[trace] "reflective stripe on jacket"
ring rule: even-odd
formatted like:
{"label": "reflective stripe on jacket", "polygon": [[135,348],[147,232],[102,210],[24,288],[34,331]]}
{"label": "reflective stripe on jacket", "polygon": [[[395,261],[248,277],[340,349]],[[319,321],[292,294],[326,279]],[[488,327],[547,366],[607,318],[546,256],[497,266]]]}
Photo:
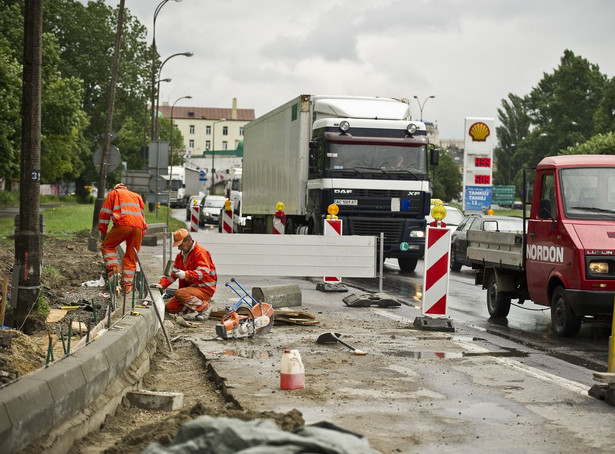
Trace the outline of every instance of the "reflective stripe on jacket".
{"label": "reflective stripe on jacket", "polygon": [[[179,288],[192,286],[201,288],[206,293],[211,296],[215,293],[217,282],[217,273],[209,251],[198,245],[195,240],[193,247],[186,256],[181,252],[178,253],[174,262],[174,268],[185,271],[187,278],[179,280]],[[174,282],[177,278],[173,272],[170,277],[166,277],[161,278],[160,283],[164,289]]]}
{"label": "reflective stripe on jacket", "polygon": [[144,204],[141,196],[125,188],[118,188],[109,193],[100,211],[98,228],[102,235],[106,235],[109,224],[112,220],[114,225],[119,225],[137,227],[144,231],[148,228],[145,221]]}

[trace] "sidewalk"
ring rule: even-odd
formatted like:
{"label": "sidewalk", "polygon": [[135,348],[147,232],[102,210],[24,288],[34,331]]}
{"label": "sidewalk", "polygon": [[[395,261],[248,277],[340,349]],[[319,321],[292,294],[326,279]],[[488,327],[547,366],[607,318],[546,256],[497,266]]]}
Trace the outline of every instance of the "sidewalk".
{"label": "sidewalk", "polygon": [[[254,286],[298,284],[302,293],[303,306],[290,309],[306,311],[316,316],[320,324],[315,326],[276,325],[272,332],[262,337],[224,341],[215,338],[215,320],[208,321],[192,338],[218,376],[225,378],[226,391],[243,407],[251,410],[284,412],[297,408],[308,424],[327,421],[367,437],[372,447],[383,452],[500,452],[612,452],[611,427],[615,427],[615,412],[612,407],[589,396],[587,392],[594,383],[590,371],[565,363],[506,340],[455,323],[456,333],[420,331],[412,326],[414,319],[421,314],[416,308],[406,305],[396,308],[349,308],[341,301],[346,295],[363,292],[350,288],[348,293],[324,293],[316,290],[316,281],[285,278],[260,278],[240,276],[219,276],[218,289],[214,297],[214,310],[237,302],[237,295],[223,285],[233,277],[250,292]],[[283,349],[299,349],[305,368],[305,389],[287,391],[279,390],[279,367]],[[157,279],[162,270],[162,249],[142,248],[142,261],[149,280]],[[368,354],[360,357],[341,344],[316,344],[317,336],[327,332],[342,333],[342,339]],[[557,370],[573,369],[580,382],[574,382],[557,376]],[[193,236],[204,246],[216,237],[200,232]]]}

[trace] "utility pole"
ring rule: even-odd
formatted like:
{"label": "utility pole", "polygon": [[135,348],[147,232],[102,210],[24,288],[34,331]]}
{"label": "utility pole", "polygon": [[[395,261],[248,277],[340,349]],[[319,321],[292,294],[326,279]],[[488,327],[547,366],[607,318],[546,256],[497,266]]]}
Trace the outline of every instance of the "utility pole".
{"label": "utility pole", "polygon": [[94,253],[97,249],[97,240],[100,236],[98,231],[99,213],[105,198],[105,192],[111,142],[116,86],[117,76],[119,65],[119,60],[123,23],[125,0],[120,0],[119,10],[114,52],[114,57],[108,95],[108,103],[106,117],[106,122],[100,172],[98,184],[98,193],[94,208],[92,229],[90,238],[88,244],[88,249]]}
{"label": "utility pole", "polygon": [[21,330],[28,314],[38,299],[41,287],[40,283],[42,264],[42,228],[39,220],[40,206],[41,117],[42,32],[43,0],[25,0],[24,33],[24,48],[22,110],[22,123],[20,181],[20,210],[15,233],[15,262],[13,278],[13,294],[16,298],[15,316],[12,326]]}

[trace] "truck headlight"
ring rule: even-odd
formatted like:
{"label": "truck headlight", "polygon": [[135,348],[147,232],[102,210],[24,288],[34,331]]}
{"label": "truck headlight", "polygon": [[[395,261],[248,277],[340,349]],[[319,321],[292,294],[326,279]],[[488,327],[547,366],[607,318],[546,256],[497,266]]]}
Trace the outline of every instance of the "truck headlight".
{"label": "truck headlight", "polygon": [[588,268],[590,273],[595,274],[608,274],[609,272],[609,263],[607,262],[603,262],[593,261],[588,264]]}
{"label": "truck headlight", "polygon": [[412,230],[410,233],[410,237],[413,238],[424,238],[425,236],[425,232],[422,230]]}
{"label": "truck headlight", "polygon": [[348,121],[346,120],[344,120],[339,123],[339,129],[344,133],[348,131],[350,127],[350,125]]}

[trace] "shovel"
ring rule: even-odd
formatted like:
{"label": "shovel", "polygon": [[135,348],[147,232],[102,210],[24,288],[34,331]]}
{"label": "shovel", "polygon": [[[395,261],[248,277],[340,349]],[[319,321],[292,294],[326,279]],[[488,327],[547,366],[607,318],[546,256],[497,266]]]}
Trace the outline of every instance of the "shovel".
{"label": "shovel", "polygon": [[335,333],[331,332],[329,333],[325,333],[320,335],[317,339],[317,343],[332,343],[339,342],[353,351],[355,355],[364,355],[368,354],[365,351],[359,350],[344,341],[343,341],[338,337],[342,335],[339,333]]}

